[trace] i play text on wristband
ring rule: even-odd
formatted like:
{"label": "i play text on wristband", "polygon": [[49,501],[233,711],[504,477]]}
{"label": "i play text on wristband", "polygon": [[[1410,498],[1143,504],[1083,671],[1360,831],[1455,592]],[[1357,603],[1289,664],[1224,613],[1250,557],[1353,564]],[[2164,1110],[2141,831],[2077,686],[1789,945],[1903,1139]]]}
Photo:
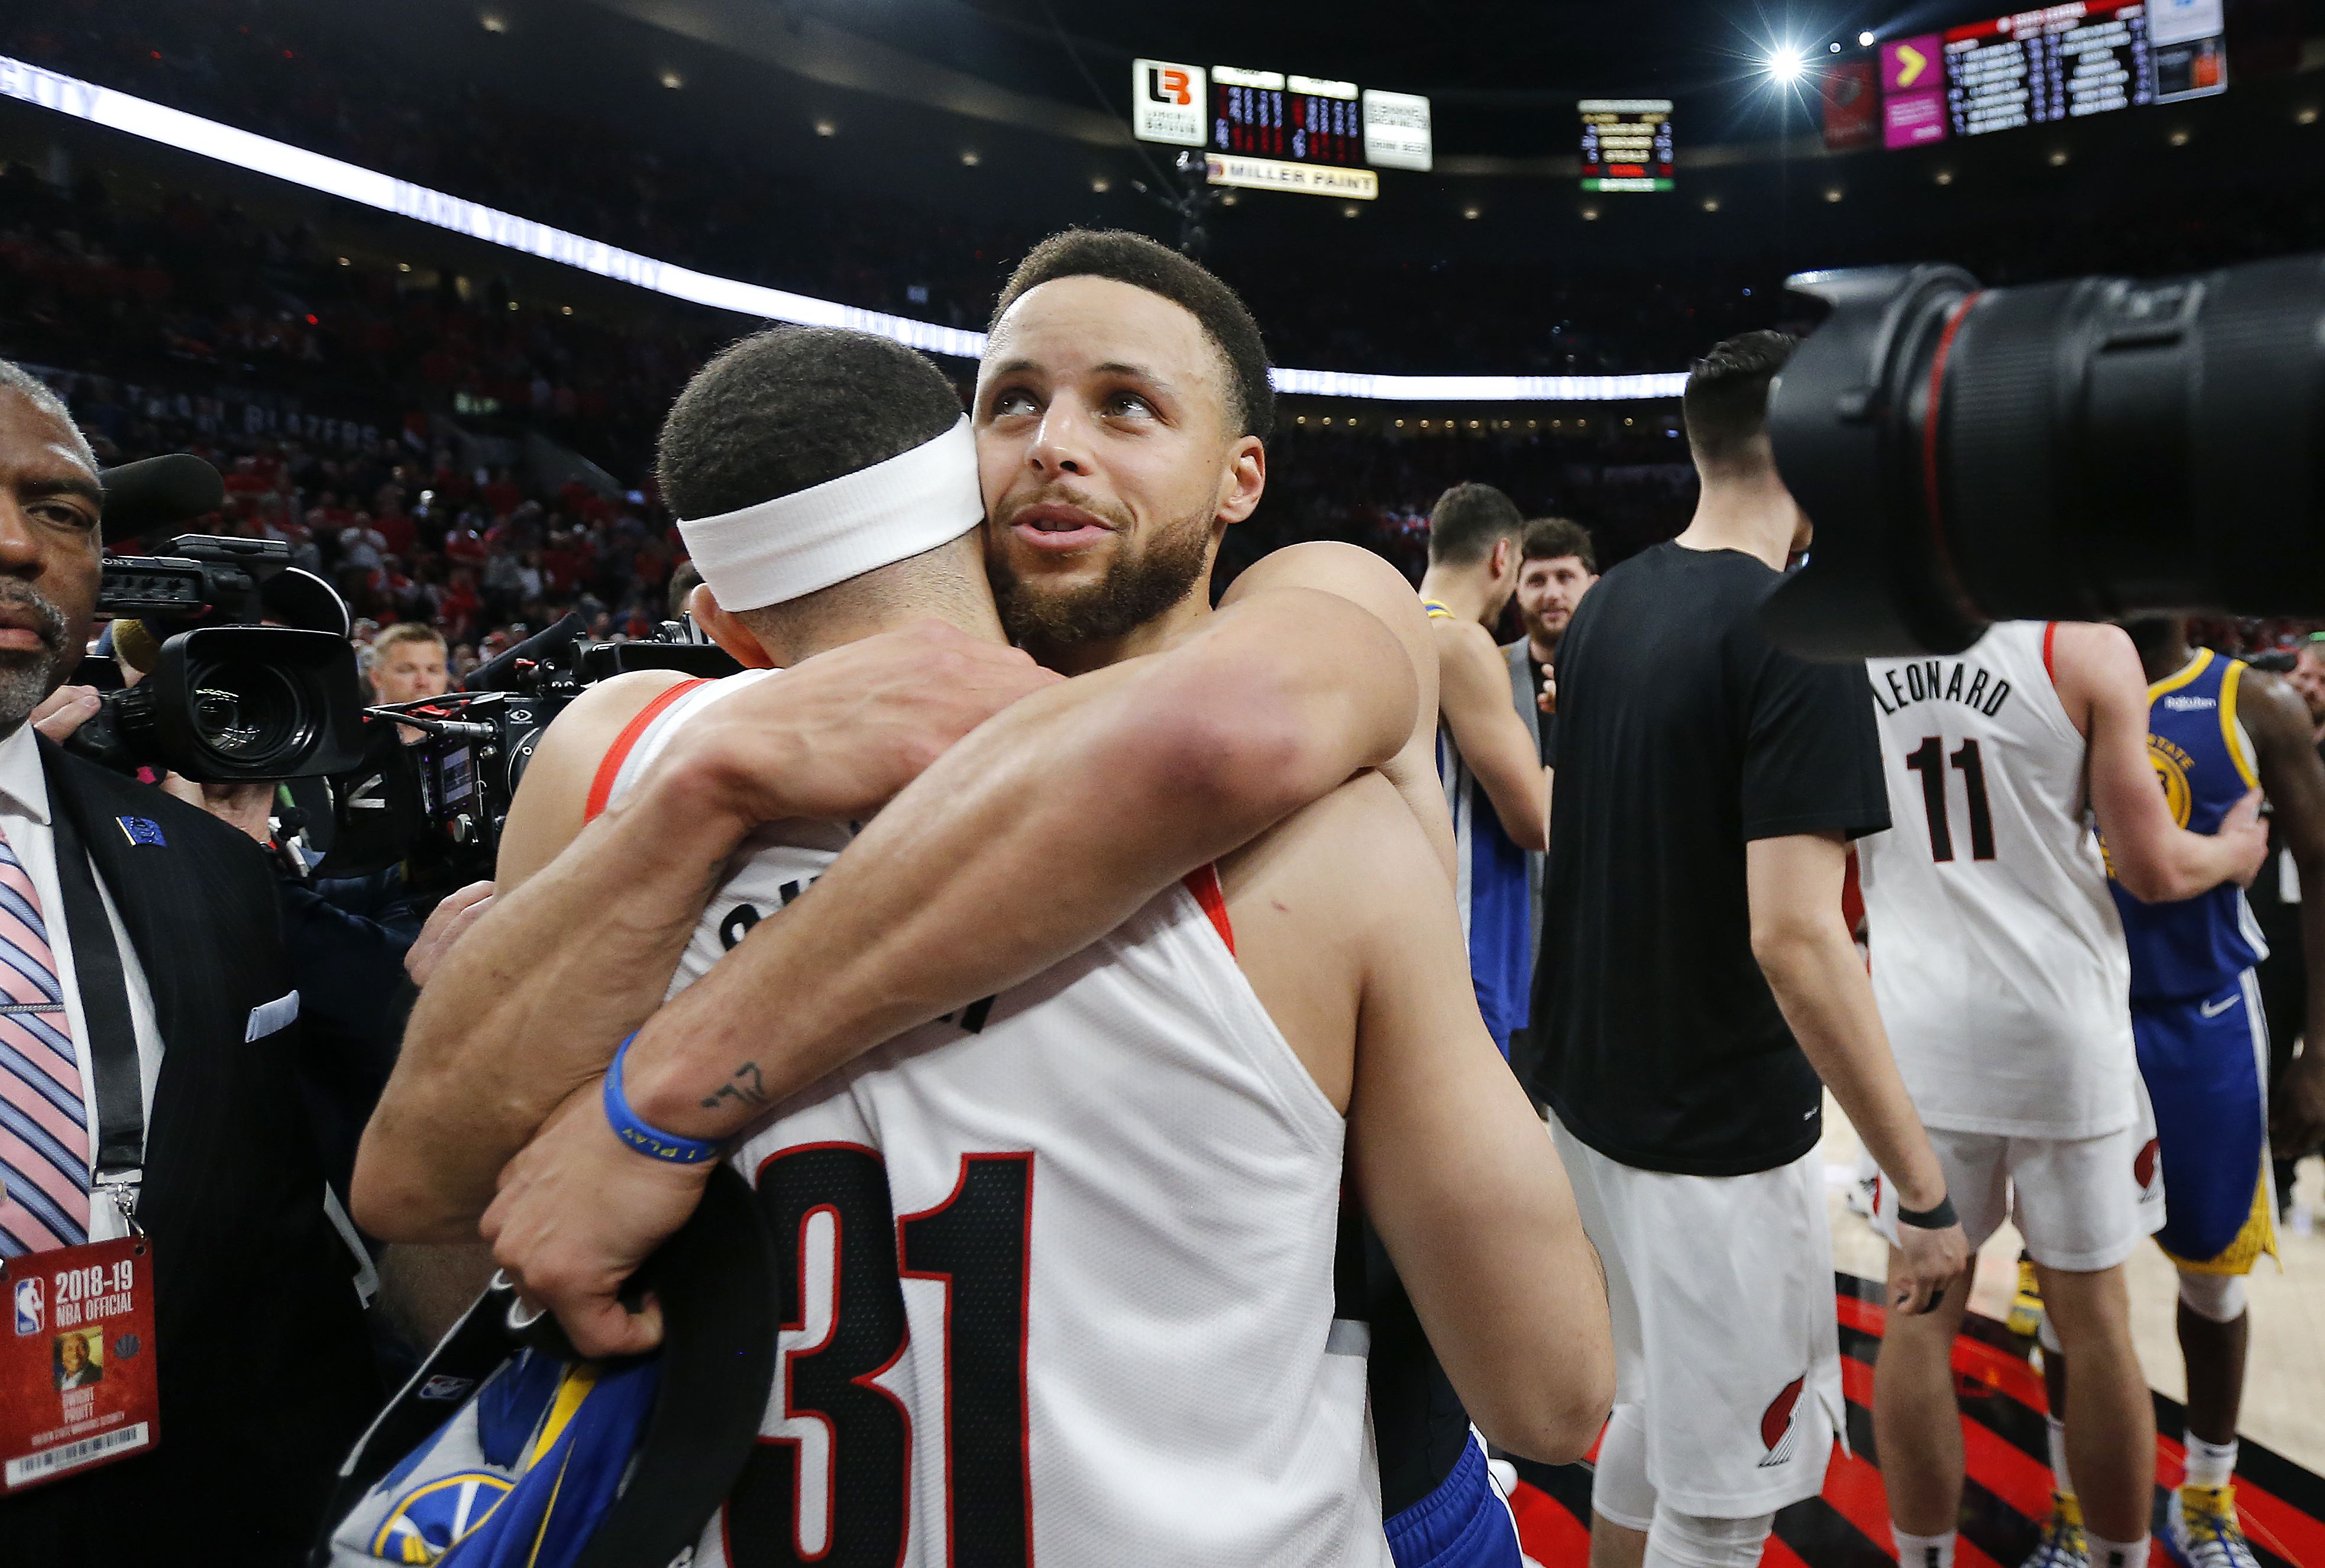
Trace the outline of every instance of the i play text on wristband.
{"label": "i play text on wristband", "polygon": [[673,1164],[690,1164],[704,1163],[719,1157],[723,1147],[716,1142],[682,1137],[654,1127],[639,1118],[628,1102],[622,1085],[626,1053],[635,1037],[635,1031],[623,1040],[603,1081],[602,1103],[611,1130],[628,1147],[649,1157]]}
{"label": "i play text on wristband", "polygon": [[1896,1218],[1902,1225],[1926,1229],[1941,1229],[1952,1227],[1958,1223],[1958,1218],[1949,1194],[1941,1198],[1939,1204],[1926,1211],[1915,1211],[1906,1208],[1900,1200]]}

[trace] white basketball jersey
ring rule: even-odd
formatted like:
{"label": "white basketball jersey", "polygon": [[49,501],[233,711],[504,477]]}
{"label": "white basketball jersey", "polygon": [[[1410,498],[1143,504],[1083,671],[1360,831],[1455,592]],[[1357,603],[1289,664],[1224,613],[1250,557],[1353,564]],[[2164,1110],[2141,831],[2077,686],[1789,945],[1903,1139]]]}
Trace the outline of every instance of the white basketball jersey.
{"label": "white basketball jersey", "polygon": [[[785,1278],[778,1376],[750,1470],[703,1537],[697,1563],[959,1565],[1385,1564],[1360,1324],[1334,1325],[1332,1274],[1345,1127],[1237,968],[1215,877],[1158,896],[1120,927],[1053,970],[881,1046],[795,1099],[731,1157],[757,1190]],[[793,822],[765,828],[736,857],[704,914],[672,987],[674,995],[816,878],[850,837],[845,826]],[[765,671],[693,686],[650,719],[617,762],[608,798],[628,790],[678,726]]]}
{"label": "white basketball jersey", "polygon": [[1956,656],[1868,660],[1894,827],[1858,841],[1876,997],[1906,1084],[1926,1126],[2001,1136],[2077,1138],[2115,1131],[2134,1122],[2137,1103],[2125,941],[2095,835],[2083,819],[2087,744],[2059,700],[2049,670],[2049,622],[1996,624],[1973,647]]}

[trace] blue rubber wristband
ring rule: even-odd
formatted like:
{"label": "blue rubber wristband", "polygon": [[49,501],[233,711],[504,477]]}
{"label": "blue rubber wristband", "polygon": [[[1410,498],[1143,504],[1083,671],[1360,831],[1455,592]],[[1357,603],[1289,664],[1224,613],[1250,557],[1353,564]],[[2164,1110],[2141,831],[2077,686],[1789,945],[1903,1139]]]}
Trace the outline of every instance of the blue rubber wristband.
{"label": "blue rubber wristband", "polygon": [[622,1087],[625,1060],[635,1035],[635,1031],[623,1040],[603,1081],[602,1103],[611,1130],[628,1147],[649,1157],[673,1164],[696,1164],[717,1159],[723,1151],[719,1143],[683,1137],[657,1128],[638,1117],[629,1103]]}

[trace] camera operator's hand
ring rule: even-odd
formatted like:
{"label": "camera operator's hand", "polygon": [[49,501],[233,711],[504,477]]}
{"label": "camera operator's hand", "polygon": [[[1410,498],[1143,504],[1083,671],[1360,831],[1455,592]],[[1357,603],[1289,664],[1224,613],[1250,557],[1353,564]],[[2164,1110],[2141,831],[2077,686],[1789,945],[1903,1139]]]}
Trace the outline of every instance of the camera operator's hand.
{"label": "camera operator's hand", "polygon": [[526,1300],[554,1313],[578,1352],[590,1358],[642,1353],[659,1345],[663,1331],[660,1306],[650,1295],[634,1314],[617,1299],[620,1289],[650,1255],[692,1215],[708,1182],[713,1164],[681,1164],[653,1159],[623,1146],[607,1124],[602,1103],[602,1080],[594,1077],[565,1099],[533,1139],[501,1173],[498,1195],[483,1215],[478,1231]]}
{"label": "camera operator's hand", "polygon": [[682,779],[709,790],[708,806],[747,826],[791,817],[847,821],[868,817],[964,735],[1011,703],[1061,680],[1019,651],[977,639],[934,620],[860,640],[812,657],[710,705],[676,734],[648,781]]}
{"label": "camera operator's hand", "polygon": [[163,777],[161,788],[244,832],[262,846],[272,846],[271,816],[276,785],[272,782],[226,784],[199,784],[171,772]]}
{"label": "camera operator's hand", "polygon": [[404,967],[414,986],[423,988],[446,953],[489,907],[496,886],[493,881],[477,881],[462,887],[447,896],[431,913],[405,957]]}
{"label": "camera operator's hand", "polygon": [[35,729],[53,741],[61,743],[100,710],[100,695],[94,687],[69,684],[58,689],[33,709],[28,719]]}

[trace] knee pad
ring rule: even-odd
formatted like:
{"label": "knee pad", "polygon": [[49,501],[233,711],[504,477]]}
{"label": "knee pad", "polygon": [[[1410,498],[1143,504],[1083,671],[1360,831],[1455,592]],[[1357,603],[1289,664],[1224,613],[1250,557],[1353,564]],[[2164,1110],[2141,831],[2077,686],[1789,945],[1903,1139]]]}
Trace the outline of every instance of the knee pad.
{"label": "knee pad", "polygon": [[2052,1318],[2046,1311],[2040,1323],[2037,1336],[2039,1343],[2045,1351],[2052,1354],[2063,1354],[2063,1347],[2058,1337]]}
{"label": "knee pad", "polygon": [[2217,1323],[2229,1323],[2245,1313],[2248,1304],[2244,1276],[2200,1273],[2181,1269],[2179,1274],[2179,1300],[2196,1314]]}
{"label": "knee pad", "polygon": [[1644,1412],[1637,1403],[1616,1404],[1600,1441],[1592,1487],[1592,1509],[1617,1526],[1644,1533],[1648,1531],[1656,1511],[1656,1494],[1646,1475]]}
{"label": "knee pad", "polygon": [[1722,1518],[1681,1514],[1659,1503],[1654,1512],[1643,1568],[1756,1568],[1773,1525],[1773,1512],[1745,1518]]}

